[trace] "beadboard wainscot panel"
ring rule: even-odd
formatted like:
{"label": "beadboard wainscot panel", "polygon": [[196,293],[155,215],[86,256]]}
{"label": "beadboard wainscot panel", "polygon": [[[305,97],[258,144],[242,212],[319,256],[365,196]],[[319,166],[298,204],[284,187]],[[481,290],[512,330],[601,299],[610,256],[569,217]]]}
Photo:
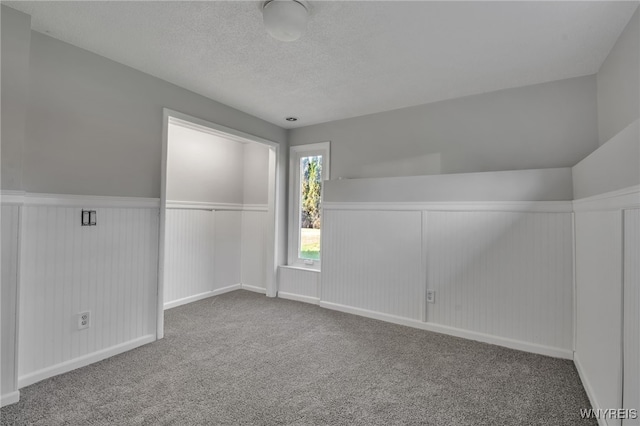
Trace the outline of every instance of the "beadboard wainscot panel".
{"label": "beadboard wainscot panel", "polygon": [[[623,263],[622,210],[595,211],[575,211],[576,247],[576,345],[575,363],[594,409],[618,408],[622,407],[622,268]],[[618,420],[611,424],[619,424]]]}
{"label": "beadboard wainscot panel", "polygon": [[323,213],[321,296],[320,306],[372,316],[380,313],[388,318],[401,318],[421,321],[424,307],[425,282],[422,262],[422,213],[418,211],[378,211],[330,209],[325,205]]}
{"label": "beadboard wainscot panel", "polygon": [[1,395],[0,405],[3,406],[19,401],[19,394],[17,383],[17,366],[16,362],[17,348],[17,319],[19,247],[19,237],[21,200],[16,203],[7,202],[7,198],[3,193],[2,205],[0,214],[1,218],[1,282],[1,339],[0,348],[1,366],[0,375],[1,381],[0,385]]}
{"label": "beadboard wainscot panel", "polygon": [[[19,388],[41,380],[91,363],[155,340],[156,325],[159,205],[156,199],[68,196],[28,194],[25,198],[21,243],[19,357]],[[81,226],[81,208],[97,210],[97,226]],[[90,328],[78,330],[78,314],[84,311],[91,312]]]}
{"label": "beadboard wainscot panel", "polygon": [[315,304],[319,304],[320,288],[320,271],[288,266],[280,266],[278,269],[278,297],[288,299],[300,301]]}
{"label": "beadboard wainscot panel", "polygon": [[[624,362],[623,369],[624,373],[623,408],[632,409],[640,409],[640,209],[630,209],[624,211],[624,311],[624,333],[623,337],[624,347],[623,358]],[[640,419],[623,421],[623,426],[640,425]]]}
{"label": "beadboard wainscot panel", "polygon": [[241,271],[242,288],[262,293],[266,293],[266,237],[267,221],[268,215],[266,206],[246,206],[242,213]]}
{"label": "beadboard wainscot panel", "polygon": [[[576,344],[574,360],[577,369],[593,409],[621,408],[628,398],[637,406],[638,364],[633,362],[633,356],[637,362],[638,334],[638,223],[637,212],[640,207],[640,185],[633,186],[579,199],[573,201],[575,229],[576,324]],[[600,419],[600,425],[621,425],[620,419]]]}
{"label": "beadboard wainscot panel", "polygon": [[215,247],[214,288],[217,290],[227,288],[233,285],[238,287],[241,282],[241,243],[242,211],[236,210],[218,210],[215,214]]}
{"label": "beadboard wainscot panel", "polygon": [[573,254],[572,215],[567,212],[449,211],[429,211],[427,215],[426,235],[427,289],[436,291],[435,304],[427,303],[427,321],[431,323],[524,343],[533,351],[571,358],[573,341]]}
{"label": "beadboard wainscot panel", "polygon": [[172,209],[166,209],[165,224],[165,250],[164,305],[165,309],[177,306],[210,296],[214,288],[214,259],[215,223],[216,213],[210,210],[192,209]]}

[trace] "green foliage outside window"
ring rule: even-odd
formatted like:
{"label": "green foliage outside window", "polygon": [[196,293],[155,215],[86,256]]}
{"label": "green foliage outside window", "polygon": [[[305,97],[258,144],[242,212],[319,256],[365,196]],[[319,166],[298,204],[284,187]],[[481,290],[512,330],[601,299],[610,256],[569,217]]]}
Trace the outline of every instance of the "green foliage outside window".
{"label": "green foliage outside window", "polygon": [[300,226],[301,230],[300,251],[300,257],[307,259],[319,260],[320,256],[320,231],[321,225],[320,206],[322,179],[322,156],[301,157],[301,209]]}
{"label": "green foliage outside window", "polygon": [[322,165],[321,163],[322,159],[319,155],[314,157],[306,157],[302,159],[303,172],[302,175],[302,203],[301,228],[320,229],[321,225],[320,213],[320,209]]}

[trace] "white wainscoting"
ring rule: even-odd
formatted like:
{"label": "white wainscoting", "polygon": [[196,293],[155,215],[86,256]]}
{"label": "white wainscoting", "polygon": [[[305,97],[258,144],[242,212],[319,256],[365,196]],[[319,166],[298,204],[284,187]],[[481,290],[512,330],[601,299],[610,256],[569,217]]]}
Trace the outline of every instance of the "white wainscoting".
{"label": "white wainscoting", "polygon": [[[31,199],[26,196],[22,214],[21,264],[20,271],[19,388],[43,379],[87,364],[149,342],[155,340],[158,254],[158,201],[140,202],[118,199],[116,208],[103,207],[109,203],[108,198],[49,196]],[[81,207],[90,208],[97,205],[97,226],[80,227]],[[83,330],[77,329],[77,314],[83,311],[91,311],[91,327]]]}
{"label": "white wainscoting", "polygon": [[19,228],[20,218],[20,205],[6,205],[3,200],[1,211],[1,281],[1,332],[0,355],[1,365],[0,376],[1,380],[0,387],[1,393],[0,406],[18,402],[19,396],[17,385],[17,377],[16,362],[17,348],[16,344],[18,283]]}
{"label": "white wainscoting", "polygon": [[266,291],[266,245],[267,213],[265,208],[265,211],[248,211],[246,210],[242,212],[241,251],[241,277],[242,287],[246,289],[263,293]]}
{"label": "white wainscoting", "polygon": [[318,304],[320,299],[320,271],[288,266],[282,266],[278,268],[278,297],[288,299],[300,301],[314,304]]}
{"label": "white wainscoting", "polygon": [[365,211],[331,210],[324,209],[323,216],[321,293],[321,306],[335,308],[348,307],[416,320],[422,320],[425,301],[424,292],[424,274],[422,248],[422,213],[418,211]]}
{"label": "white wainscoting", "polygon": [[435,304],[427,304],[427,318],[428,322],[566,351],[567,356],[571,358],[573,347],[573,253],[572,218],[570,213],[476,212],[428,212],[427,217],[426,247],[428,289],[436,291]]}
{"label": "white wainscoting", "polygon": [[[387,203],[325,203],[323,213],[323,262],[321,280],[320,306],[416,327],[562,358],[573,359],[573,248],[571,202],[478,203],[414,203],[385,207]],[[436,291],[436,303],[426,303],[427,285]]]}
{"label": "white wainscoting", "polygon": [[[638,318],[640,299],[639,281],[640,233],[639,216],[640,202],[640,184],[573,201],[575,230],[576,338],[574,359],[577,370],[594,409],[621,408],[625,406],[639,408],[640,368]],[[599,425],[637,425],[637,421],[614,419],[599,419]]]}
{"label": "white wainscoting", "polygon": [[[624,333],[623,337],[624,345],[623,357],[624,361],[623,369],[624,373],[623,408],[640,410],[640,209],[624,210]],[[623,422],[623,426],[640,425],[640,420],[629,420]]]}
{"label": "white wainscoting", "polygon": [[263,205],[251,205],[168,201],[166,219],[164,308],[167,309],[240,288],[265,294],[266,250],[266,229],[267,207]]}
{"label": "white wainscoting", "polygon": [[183,209],[167,209],[165,219],[166,228],[165,237],[165,251],[164,304],[165,309],[207,297],[214,290],[215,228],[216,212],[207,210]]}
{"label": "white wainscoting", "polygon": [[[622,210],[590,211],[577,211],[575,212],[576,302],[576,366],[594,409],[618,408],[622,407],[622,365],[621,361],[622,309],[622,268],[623,262],[622,243]],[[610,424],[621,424],[618,419]]]}
{"label": "white wainscoting", "polygon": [[215,284],[216,289],[224,288],[232,284],[236,284],[241,283],[241,247],[242,211],[224,211],[220,210],[215,212],[215,260],[214,264]]}

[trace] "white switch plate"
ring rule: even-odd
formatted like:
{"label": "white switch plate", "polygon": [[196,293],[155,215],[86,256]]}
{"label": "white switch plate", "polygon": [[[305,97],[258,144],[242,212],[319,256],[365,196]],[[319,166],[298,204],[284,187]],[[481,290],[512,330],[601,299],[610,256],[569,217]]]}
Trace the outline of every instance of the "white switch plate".
{"label": "white switch plate", "polygon": [[435,290],[427,290],[427,302],[430,303],[435,303]]}
{"label": "white switch plate", "polygon": [[78,329],[85,329],[90,327],[91,315],[89,311],[85,311],[87,312],[82,312],[78,314]]}

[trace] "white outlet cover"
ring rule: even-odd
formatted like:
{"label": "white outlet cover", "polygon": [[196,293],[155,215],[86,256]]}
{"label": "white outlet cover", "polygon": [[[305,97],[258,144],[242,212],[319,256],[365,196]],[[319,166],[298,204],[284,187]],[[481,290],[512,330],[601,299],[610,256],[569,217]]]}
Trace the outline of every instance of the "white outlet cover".
{"label": "white outlet cover", "polygon": [[86,311],[78,314],[78,329],[85,329],[90,327],[91,323],[91,316],[90,311]]}
{"label": "white outlet cover", "polygon": [[435,290],[427,290],[427,302],[430,303],[435,303]]}

